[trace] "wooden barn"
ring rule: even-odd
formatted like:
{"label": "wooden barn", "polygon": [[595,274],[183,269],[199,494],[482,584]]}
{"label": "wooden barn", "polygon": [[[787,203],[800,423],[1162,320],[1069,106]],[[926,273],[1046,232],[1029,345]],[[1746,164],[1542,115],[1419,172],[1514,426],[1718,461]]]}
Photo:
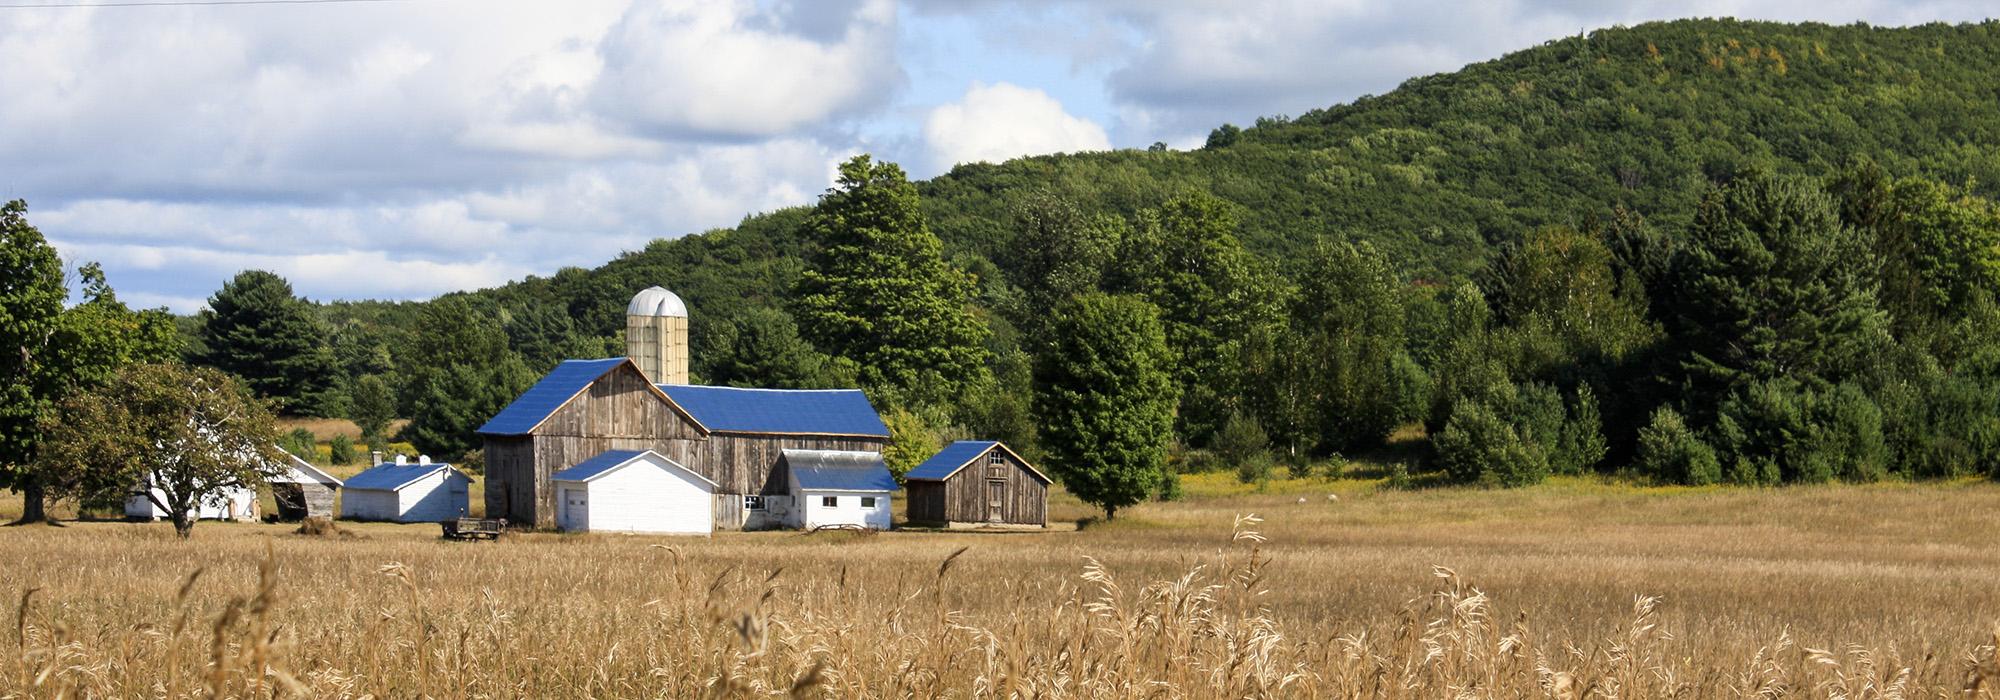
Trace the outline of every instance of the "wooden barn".
{"label": "wooden barn", "polygon": [[617,450],[605,452],[552,476],[557,492],[557,526],[564,531],[707,535],[712,532],[715,483],[653,451]]}
{"label": "wooden barn", "polygon": [[892,528],[892,499],[899,487],[879,452],[789,449],[783,451],[779,467],[789,498],[789,507],[781,516],[782,522],[793,528],[850,527],[884,530]]}
{"label": "wooden barn", "polygon": [[285,459],[280,474],[269,481],[279,520],[295,521],[310,517],[331,518],[335,516],[335,497],[343,482],[293,454],[281,450]]}
{"label": "wooden barn", "polygon": [[484,439],[486,513],[545,528],[556,526],[553,475],[609,450],[652,450],[716,483],[715,526],[725,529],[754,529],[782,525],[767,509],[789,499],[784,481],[771,479],[784,449],[880,451],[888,440],[888,430],[860,390],[775,390],[651,384],[630,359],[564,361],[479,430]]}
{"label": "wooden barn", "polygon": [[341,517],[346,519],[403,522],[440,522],[457,518],[467,513],[470,478],[447,463],[432,463],[426,456],[411,464],[399,455],[395,462],[382,464],[350,477],[345,483],[345,492],[341,500]]}
{"label": "wooden barn", "polygon": [[688,385],[687,306],[669,291],[654,286],[635,295],[627,310],[627,358],[564,361],[480,428],[486,465],[486,513],[541,528],[555,528],[557,507],[552,475],[611,450],[653,451],[715,483],[713,518],[717,529],[756,529],[784,525],[772,511],[790,505],[785,480],[772,478],[784,449],[880,451],[890,438],[886,426],[861,390],[782,390]]}
{"label": "wooden barn", "polygon": [[1002,443],[994,441],[957,441],[905,474],[907,506],[906,517],[910,522],[957,526],[1047,526],[1047,489],[1053,481]]}

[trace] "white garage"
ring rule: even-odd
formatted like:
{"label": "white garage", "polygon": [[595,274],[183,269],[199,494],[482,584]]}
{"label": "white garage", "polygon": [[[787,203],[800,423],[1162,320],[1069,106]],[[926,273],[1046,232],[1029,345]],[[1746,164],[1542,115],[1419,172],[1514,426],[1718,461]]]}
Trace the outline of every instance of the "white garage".
{"label": "white garage", "polygon": [[718,484],[654,451],[610,450],[553,475],[551,481],[556,493],[556,526],[565,531],[620,532],[662,534],[711,534],[713,527],[714,495]]}
{"label": "white garage", "polygon": [[346,519],[403,522],[440,522],[455,519],[467,513],[470,478],[448,464],[430,462],[427,456],[412,465],[399,455],[394,463],[383,463],[347,479],[340,500],[340,516]]}
{"label": "white garage", "polygon": [[786,524],[794,528],[851,527],[884,530],[892,528],[892,496],[900,488],[879,452],[788,449],[781,452],[781,460],[793,506],[786,519]]}

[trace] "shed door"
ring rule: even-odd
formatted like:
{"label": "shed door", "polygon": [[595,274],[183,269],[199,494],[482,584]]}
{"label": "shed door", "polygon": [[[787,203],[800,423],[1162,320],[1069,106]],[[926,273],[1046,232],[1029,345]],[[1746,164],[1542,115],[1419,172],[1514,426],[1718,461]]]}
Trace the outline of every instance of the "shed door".
{"label": "shed door", "polygon": [[987,485],[987,521],[997,523],[1003,521],[1003,513],[1007,491],[1007,482],[999,480],[988,480]]}
{"label": "shed door", "polygon": [[565,488],[563,494],[562,522],[559,523],[559,528],[567,530],[584,530],[588,521],[588,494],[585,489]]}

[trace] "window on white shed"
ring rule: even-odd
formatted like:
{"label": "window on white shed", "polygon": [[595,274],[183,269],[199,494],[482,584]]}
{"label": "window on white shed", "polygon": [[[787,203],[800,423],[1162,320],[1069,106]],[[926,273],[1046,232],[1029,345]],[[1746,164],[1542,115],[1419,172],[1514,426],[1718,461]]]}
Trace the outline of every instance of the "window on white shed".
{"label": "window on white shed", "polygon": [[871,509],[876,507],[876,497],[861,497],[861,507]]}
{"label": "window on white shed", "polygon": [[822,499],[822,505],[829,508],[838,506],[838,497],[832,496],[824,496]]}
{"label": "window on white shed", "polygon": [[743,504],[745,509],[751,511],[761,511],[765,510],[765,505],[763,496],[759,495],[747,495],[743,497]]}

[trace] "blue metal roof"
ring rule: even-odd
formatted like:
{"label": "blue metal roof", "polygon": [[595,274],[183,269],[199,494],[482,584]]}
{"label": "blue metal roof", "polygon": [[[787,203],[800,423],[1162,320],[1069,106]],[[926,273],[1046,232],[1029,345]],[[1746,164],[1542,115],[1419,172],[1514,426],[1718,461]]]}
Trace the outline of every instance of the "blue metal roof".
{"label": "blue metal roof", "polygon": [[596,380],[628,360],[624,357],[596,360],[565,360],[478,429],[478,434],[497,435],[521,435],[529,432],[578,393]]}
{"label": "blue metal roof", "polygon": [[551,480],[574,481],[583,481],[631,461],[644,454],[646,450],[609,450],[554,474]]}
{"label": "blue metal roof", "polygon": [[783,456],[792,477],[802,490],[865,491],[894,491],[900,488],[878,452],[814,450],[783,450]]}
{"label": "blue metal roof", "polygon": [[370,468],[347,479],[344,484],[346,489],[378,490],[396,490],[441,469],[451,469],[450,464],[433,462],[428,464],[402,464],[386,463]]}
{"label": "blue metal roof", "polygon": [[948,445],[935,455],[905,474],[905,480],[944,480],[972,461],[999,443],[993,441],[960,440]]}
{"label": "blue metal roof", "polygon": [[663,384],[658,387],[710,431],[812,435],[840,435],[889,437],[889,430],[861,390],[787,390]]}

